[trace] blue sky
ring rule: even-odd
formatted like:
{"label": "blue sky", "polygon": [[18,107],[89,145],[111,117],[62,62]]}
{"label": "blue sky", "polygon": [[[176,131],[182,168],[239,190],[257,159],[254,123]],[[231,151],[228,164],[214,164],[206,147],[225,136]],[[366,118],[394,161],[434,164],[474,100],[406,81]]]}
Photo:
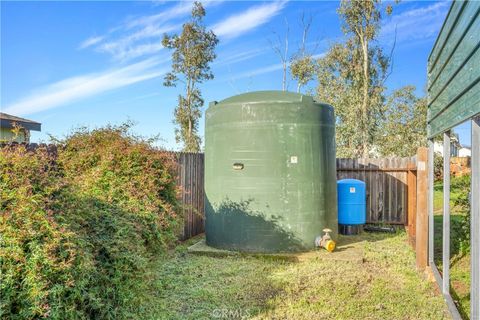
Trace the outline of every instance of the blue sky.
{"label": "blue sky", "polygon": [[[162,1],[111,2],[7,2],[1,1],[1,89],[0,106],[2,111],[42,122],[42,133],[33,133],[32,141],[47,141],[49,133],[61,137],[77,126],[95,127],[109,123],[118,124],[130,119],[138,123],[132,131],[147,136],[160,135],[164,148],[176,149],[172,116],[178,93],[182,88],[167,88],[162,86],[164,73],[169,70],[170,53],[160,45],[162,34],[178,32],[190,13],[191,3]],[[319,42],[315,54],[320,56],[330,45],[341,37],[340,22],[336,13],[338,2],[328,1],[292,1],[262,2],[204,1],[207,12],[205,23],[219,35],[218,57],[212,67],[216,78],[201,86],[206,103],[248,91],[281,89],[281,65],[269,44],[269,39],[275,39],[274,31],[284,35],[286,19],[289,24],[290,53],[297,49],[300,36],[299,18],[302,12],[314,14],[310,43]],[[427,58],[450,6],[449,2],[404,2],[394,6],[394,14],[383,21],[380,43],[388,52],[392,46],[395,28],[397,32],[393,71],[387,84],[390,91],[408,84],[416,85],[418,95],[423,94],[426,81],[426,66]],[[289,80],[289,89],[295,91],[296,82]],[[199,129],[203,136],[203,118]],[[312,82],[308,86],[313,89],[316,84]]]}

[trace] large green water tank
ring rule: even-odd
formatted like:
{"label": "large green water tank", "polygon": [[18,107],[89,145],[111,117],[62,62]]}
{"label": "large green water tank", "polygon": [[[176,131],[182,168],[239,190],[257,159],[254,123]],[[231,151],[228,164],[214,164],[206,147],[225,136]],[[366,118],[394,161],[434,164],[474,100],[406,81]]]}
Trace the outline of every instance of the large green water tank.
{"label": "large green water tank", "polygon": [[205,141],[205,185],[206,241],[209,246],[232,250],[255,252],[278,252],[313,250],[316,237],[322,234],[322,229],[329,228],[333,230],[333,239],[337,234],[337,207],[334,111],[331,106],[315,102],[312,97],[289,92],[273,91],[262,91],[238,95],[219,102],[212,102],[206,112]]}

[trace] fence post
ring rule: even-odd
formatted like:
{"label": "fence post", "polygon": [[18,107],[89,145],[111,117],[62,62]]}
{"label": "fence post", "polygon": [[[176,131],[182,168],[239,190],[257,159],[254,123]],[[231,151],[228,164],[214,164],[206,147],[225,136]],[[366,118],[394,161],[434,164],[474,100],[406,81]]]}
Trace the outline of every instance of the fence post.
{"label": "fence post", "polygon": [[415,242],[416,262],[417,269],[422,270],[426,268],[428,260],[428,225],[427,202],[428,197],[427,169],[430,164],[428,162],[428,148],[422,147],[417,150],[417,188],[416,232]]}
{"label": "fence post", "polygon": [[471,269],[471,286],[470,290],[471,304],[471,308],[470,319],[480,319],[480,202],[478,196],[480,192],[480,115],[472,119],[472,136],[471,145],[472,149],[471,162]]}
{"label": "fence post", "polygon": [[450,168],[451,146],[451,135],[449,130],[443,134],[444,139],[443,144],[443,237],[442,248],[443,252],[442,257],[442,276],[443,280],[442,289],[444,295],[449,294],[450,282]]}
{"label": "fence post", "polygon": [[409,160],[408,165],[409,170],[407,173],[407,210],[408,214],[407,218],[408,224],[408,235],[410,245],[415,249],[416,235],[416,229],[417,195],[417,185],[416,164],[413,160]]}

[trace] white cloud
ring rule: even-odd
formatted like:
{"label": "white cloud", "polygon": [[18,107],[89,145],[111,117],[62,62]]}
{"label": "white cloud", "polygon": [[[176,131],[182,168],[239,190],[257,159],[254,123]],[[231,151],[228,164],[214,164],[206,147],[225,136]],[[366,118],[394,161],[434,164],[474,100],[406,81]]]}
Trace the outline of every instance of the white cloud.
{"label": "white cloud", "polygon": [[156,14],[141,16],[129,19],[102,36],[92,37],[79,44],[81,49],[85,48],[92,47],[97,51],[111,55],[114,60],[121,61],[127,61],[139,57],[158,52],[163,49],[161,42],[163,34],[177,29],[182,25],[178,23],[174,24],[168,23],[186,16],[190,12],[192,3],[191,1],[183,1]]}
{"label": "white cloud", "polygon": [[411,9],[392,16],[390,20],[383,24],[381,31],[382,38],[387,38],[393,39],[396,29],[397,35],[397,41],[410,41],[431,39],[431,38],[436,37],[445,19],[448,10],[451,4],[449,1],[443,1],[430,4],[425,7]]}
{"label": "white cloud", "polygon": [[[106,53],[112,56],[114,60],[121,61],[127,61],[139,57],[145,56],[156,53],[162,50],[161,39],[164,33],[168,33],[180,29],[182,22],[181,20],[190,14],[193,1],[183,1],[167,8],[162,8],[161,12],[151,15],[147,15],[130,18],[121,24],[113,28],[103,36],[92,37],[82,42],[79,47],[82,49],[92,47],[99,52]],[[210,1],[203,1],[204,8],[219,4],[223,1]]]}
{"label": "white cloud", "polygon": [[175,5],[159,13],[153,15],[149,15],[133,18],[127,21],[123,26],[125,29],[129,29],[137,27],[141,27],[150,26],[157,24],[162,23],[178,18],[185,16],[189,14],[192,8],[192,1],[182,1]]}
{"label": "white cloud", "polygon": [[125,60],[129,60],[134,58],[156,53],[163,49],[163,45],[159,42],[153,43],[146,43],[131,47],[124,50],[120,53],[119,52],[120,58],[120,59]]}
{"label": "white cloud", "polygon": [[281,70],[284,66],[280,63],[276,64],[274,64],[264,67],[259,68],[241,73],[234,77],[232,78],[237,79],[246,78],[268,73],[275,71]]}
{"label": "white cloud", "polygon": [[267,52],[267,48],[256,48],[254,49],[253,49],[241,52],[232,53],[231,51],[227,52],[220,52],[218,55],[218,59],[212,64],[225,65],[229,65],[233,64],[250,59],[263,54]]}
{"label": "white cloud", "polygon": [[158,52],[163,49],[161,42],[161,38],[163,34],[177,29],[180,26],[165,26],[161,27],[148,25],[139,30],[124,37],[101,44],[97,48],[98,51],[111,54],[114,59],[117,60],[125,61],[148,54],[152,54]]}
{"label": "white cloud", "polygon": [[91,37],[82,42],[79,46],[79,49],[84,49],[88,47],[90,47],[100,42],[105,38],[101,36],[93,36],[95,37]]}
{"label": "white cloud", "polygon": [[214,25],[211,27],[217,36],[225,38],[232,38],[237,37],[254,29],[262,25],[271,20],[274,16],[278,15],[285,6],[286,2],[284,1],[279,1],[277,2],[269,3],[251,7],[243,12],[235,14]]}
{"label": "white cloud", "polygon": [[65,79],[38,89],[27,97],[10,105],[6,106],[5,111],[7,113],[25,115],[37,112],[72,103],[76,101],[108,91],[130,85],[139,82],[158,77],[164,74],[164,70],[159,67],[162,61],[151,58],[123,67],[103,72],[84,75]]}

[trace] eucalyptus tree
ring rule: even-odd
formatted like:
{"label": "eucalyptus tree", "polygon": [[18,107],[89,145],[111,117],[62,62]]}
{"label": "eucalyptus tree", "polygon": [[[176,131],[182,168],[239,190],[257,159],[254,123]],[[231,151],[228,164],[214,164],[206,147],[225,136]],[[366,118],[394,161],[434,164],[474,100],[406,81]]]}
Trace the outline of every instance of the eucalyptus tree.
{"label": "eucalyptus tree", "polygon": [[177,143],[182,142],[184,151],[191,152],[196,152],[200,151],[201,138],[198,133],[198,124],[202,113],[201,109],[204,103],[199,86],[202,82],[215,78],[210,67],[211,62],[216,58],[215,49],[218,43],[218,39],[212,31],[206,29],[203,19],[206,13],[204,8],[200,2],[194,2],[189,21],[183,24],[182,32],[179,34],[169,35],[165,35],[161,43],[167,48],[173,50],[172,55],[172,60],[171,71],[166,74],[164,78],[164,86],[174,87],[180,82],[185,86],[185,93],[178,95],[178,103],[174,111],[174,122],[176,125],[175,134]]}
{"label": "eucalyptus tree", "polygon": [[379,153],[383,156],[400,156],[404,157],[411,156],[417,153],[417,147],[426,146],[427,142],[426,122],[427,120],[427,102],[426,97],[417,97],[415,93],[415,86],[406,86],[396,90],[388,96],[380,123],[381,131],[379,131],[375,140],[375,144]]}
{"label": "eucalyptus tree", "polygon": [[375,138],[378,132],[383,107],[385,100],[385,88],[384,83],[389,74],[390,58],[384,51],[377,41],[380,31],[382,17],[383,13],[389,14],[393,11],[390,5],[383,7],[380,0],[342,0],[338,12],[342,22],[342,31],[345,37],[344,41],[333,44],[325,56],[318,61],[318,80],[317,95],[319,99],[335,106],[337,117],[337,145],[338,155],[344,157],[369,157],[374,150]]}

